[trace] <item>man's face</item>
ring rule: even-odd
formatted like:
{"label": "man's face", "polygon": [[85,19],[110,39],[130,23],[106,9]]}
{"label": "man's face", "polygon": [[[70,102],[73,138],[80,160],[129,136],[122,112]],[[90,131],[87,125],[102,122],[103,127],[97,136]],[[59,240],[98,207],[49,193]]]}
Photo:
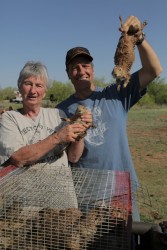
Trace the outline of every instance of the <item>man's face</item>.
{"label": "man's face", "polygon": [[88,88],[88,86],[90,87],[93,82],[94,72],[93,65],[87,57],[83,56],[77,56],[77,57],[73,59],[70,63],[68,67],[67,73],[69,77],[75,88],[75,89],[80,90],[81,90],[84,88]]}

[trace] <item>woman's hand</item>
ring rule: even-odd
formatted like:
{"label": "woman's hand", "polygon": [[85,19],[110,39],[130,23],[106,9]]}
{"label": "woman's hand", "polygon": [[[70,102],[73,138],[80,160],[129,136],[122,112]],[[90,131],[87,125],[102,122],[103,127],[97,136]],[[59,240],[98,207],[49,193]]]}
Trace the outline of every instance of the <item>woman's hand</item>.
{"label": "woman's hand", "polygon": [[75,141],[77,140],[78,134],[85,133],[87,129],[87,125],[78,123],[73,123],[75,124],[69,124],[65,126],[61,129],[55,133],[55,135],[58,141],[58,143],[76,142]]}

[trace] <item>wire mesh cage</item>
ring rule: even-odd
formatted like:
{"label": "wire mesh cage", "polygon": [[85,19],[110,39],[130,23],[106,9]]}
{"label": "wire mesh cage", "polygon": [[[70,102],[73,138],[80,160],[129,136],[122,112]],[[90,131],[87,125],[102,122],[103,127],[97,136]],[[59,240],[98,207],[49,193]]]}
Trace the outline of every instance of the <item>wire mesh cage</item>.
{"label": "wire mesh cage", "polygon": [[112,250],[130,249],[131,215],[132,206],[131,201],[131,193],[129,173],[123,172],[116,172],[105,170],[77,169],[68,169],[45,166],[38,165],[27,168],[13,170],[11,173],[1,174],[0,189],[0,249],[5,250],[43,250],[62,249],[73,250],[114,249]]}

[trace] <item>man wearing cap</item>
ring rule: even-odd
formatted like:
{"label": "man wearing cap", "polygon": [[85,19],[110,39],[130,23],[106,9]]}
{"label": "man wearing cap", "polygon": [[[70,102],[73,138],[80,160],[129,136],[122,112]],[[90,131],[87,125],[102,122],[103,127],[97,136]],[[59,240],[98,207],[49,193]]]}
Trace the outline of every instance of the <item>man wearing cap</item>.
{"label": "man wearing cap", "polygon": [[[84,168],[103,169],[107,169],[117,171],[128,171],[134,183],[138,183],[137,177],[135,171],[132,161],[128,143],[126,128],[127,115],[130,108],[137,103],[146,92],[146,86],[161,73],[162,67],[156,54],[147,41],[141,36],[141,43],[137,46],[139,53],[142,67],[136,72],[132,74],[128,84],[125,88],[121,87],[119,92],[115,83],[103,88],[95,86],[94,81],[94,77],[93,58],[90,53],[89,50],[83,47],[76,47],[69,50],[66,56],[66,70],[69,78],[73,84],[75,89],[75,93],[56,106],[61,109],[70,117],[75,111],[79,103],[80,104],[85,106],[92,111],[94,127],[89,130],[85,139],[85,148],[82,156],[75,166]],[[131,25],[139,27],[141,24],[137,17],[131,15],[125,22],[122,28],[127,31]]]}

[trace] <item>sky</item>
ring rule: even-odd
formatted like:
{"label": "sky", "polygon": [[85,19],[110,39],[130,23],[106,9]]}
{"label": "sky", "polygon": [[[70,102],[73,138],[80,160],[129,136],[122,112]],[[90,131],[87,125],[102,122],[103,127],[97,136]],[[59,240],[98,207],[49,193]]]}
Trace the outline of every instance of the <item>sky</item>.
{"label": "sky", "polygon": [[[40,61],[46,65],[49,73],[50,79],[65,83],[69,81],[65,69],[65,58],[67,50],[73,47],[78,46],[87,47],[93,56],[94,60],[95,77],[104,79],[107,82],[111,82],[112,78],[111,73],[114,66],[114,55],[120,35],[119,29],[120,25],[119,16],[124,20],[131,15],[137,16],[141,22],[147,20],[148,23],[144,30],[147,39],[156,52],[160,60],[163,67],[163,71],[160,76],[166,80],[167,74],[167,0],[153,0],[155,1],[141,0],[74,0],[0,0],[0,88],[13,87],[17,87],[17,81],[20,71],[26,62],[30,60],[36,61]],[[131,71],[135,71],[141,67],[140,61],[137,49],[135,49],[136,57],[134,64]]]}

